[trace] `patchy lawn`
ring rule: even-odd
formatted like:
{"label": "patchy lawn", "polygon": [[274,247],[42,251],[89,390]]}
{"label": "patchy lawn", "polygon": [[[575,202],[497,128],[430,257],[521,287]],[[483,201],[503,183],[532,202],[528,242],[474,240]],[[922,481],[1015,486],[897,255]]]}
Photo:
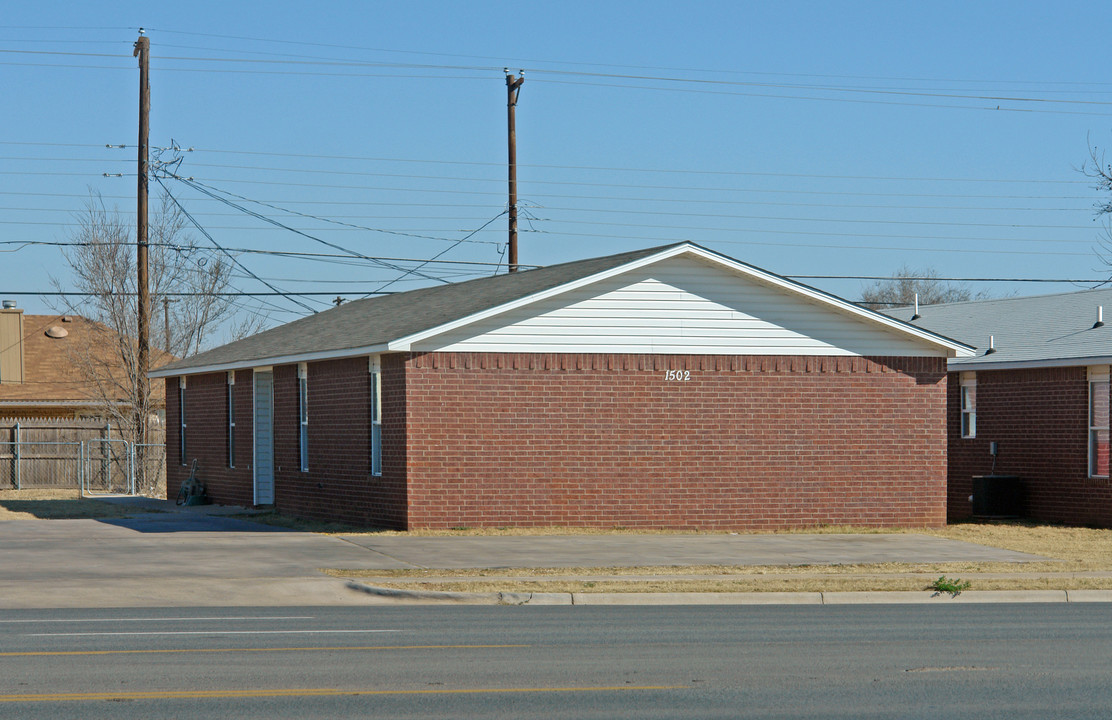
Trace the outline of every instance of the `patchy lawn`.
{"label": "patchy lawn", "polygon": [[[376,585],[399,588],[471,592],[504,591],[533,592],[721,592],[926,590],[940,576],[970,580],[972,590],[1037,589],[1112,589],[1112,531],[1014,522],[994,523],[962,523],[939,529],[917,530],[895,529],[882,532],[918,533],[1040,555],[1052,560],[1031,563],[967,562],[924,564],[878,564],[783,566],[702,566],[543,568],[521,568],[489,570],[396,570],[392,571],[327,569],[327,575],[350,578],[373,578]],[[875,529],[815,528],[809,532],[879,532]],[[439,534],[476,534],[473,530]],[[508,531],[503,534],[538,534]]]}

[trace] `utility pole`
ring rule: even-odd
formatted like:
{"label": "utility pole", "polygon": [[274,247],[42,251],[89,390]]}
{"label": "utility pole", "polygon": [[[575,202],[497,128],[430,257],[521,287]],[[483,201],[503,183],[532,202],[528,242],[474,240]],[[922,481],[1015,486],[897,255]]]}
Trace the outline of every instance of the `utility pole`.
{"label": "utility pole", "polygon": [[145,444],[147,440],[147,421],[149,393],[149,337],[150,303],[148,273],[148,211],[149,133],[150,89],[149,82],[149,39],[140,27],[140,36],[135,43],[133,55],[139,57],[140,81],[138,151],[137,218],[138,320],[138,382],[140,407],[136,407],[138,442]]}
{"label": "utility pole", "polygon": [[515,79],[514,75],[509,73],[505,68],[508,99],[508,180],[509,197],[508,204],[509,226],[509,251],[508,268],[509,272],[516,272],[518,268],[518,231],[517,198],[515,109],[521,85],[524,81],[523,75]]}

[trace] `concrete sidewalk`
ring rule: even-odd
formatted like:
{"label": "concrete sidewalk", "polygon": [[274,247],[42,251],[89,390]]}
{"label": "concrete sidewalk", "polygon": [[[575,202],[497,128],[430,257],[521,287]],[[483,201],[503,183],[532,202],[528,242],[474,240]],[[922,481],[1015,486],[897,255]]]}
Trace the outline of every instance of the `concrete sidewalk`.
{"label": "concrete sidewalk", "polygon": [[[112,498],[105,501],[135,508],[135,514],[125,519],[85,520],[19,520],[0,522],[0,608],[360,604],[411,602],[553,603],[578,604],[837,602],[839,598],[860,602],[898,602],[930,598],[930,593],[592,593],[481,593],[465,594],[383,589],[322,575],[322,567],[361,570],[440,569],[445,577],[460,568],[607,567],[698,565],[790,565],[980,561],[1023,563],[1045,558],[929,536],[905,534],[818,535],[765,535],[699,534],[442,537],[363,535],[328,536],[287,530],[250,522],[247,509],[215,506],[176,507],[172,502],[142,498]],[[1043,594],[1040,601],[1094,599],[1100,595],[1059,591],[1054,596]],[[986,594],[1014,602],[1016,594],[964,593],[964,602]]]}

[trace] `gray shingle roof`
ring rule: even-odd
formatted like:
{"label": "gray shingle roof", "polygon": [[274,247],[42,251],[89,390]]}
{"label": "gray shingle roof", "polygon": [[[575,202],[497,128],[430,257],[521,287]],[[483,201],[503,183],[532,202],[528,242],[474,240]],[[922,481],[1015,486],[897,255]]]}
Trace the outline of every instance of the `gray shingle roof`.
{"label": "gray shingle roof", "polygon": [[[977,347],[977,356],[970,358],[955,358],[948,361],[951,367],[988,366],[992,364],[1019,363],[1030,365],[1066,365],[1074,361],[1096,360],[1112,358],[1112,288],[1050,295],[972,301],[919,307],[920,318],[911,322],[913,307],[890,310],[887,314],[917,326]],[[1110,311],[1108,325],[1094,329],[1098,305]],[[990,334],[994,339],[996,352],[987,355]]]}
{"label": "gray shingle roof", "polygon": [[444,285],[353,301],[161,367],[156,372],[156,376],[164,376],[170,371],[235,364],[322,352],[338,352],[382,344],[570,282],[602,272],[685,243],[669,245]]}

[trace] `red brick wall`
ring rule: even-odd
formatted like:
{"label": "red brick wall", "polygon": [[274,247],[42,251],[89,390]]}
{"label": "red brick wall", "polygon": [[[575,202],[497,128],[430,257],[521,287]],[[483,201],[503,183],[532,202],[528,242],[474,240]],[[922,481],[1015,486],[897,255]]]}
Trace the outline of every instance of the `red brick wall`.
{"label": "red brick wall", "polygon": [[948,516],[952,521],[971,517],[972,476],[988,474],[993,467],[988,443],[999,442],[995,473],[1019,475],[1027,490],[1027,516],[1039,521],[1089,525],[1112,526],[1112,487],[1107,479],[1088,479],[1087,443],[1088,427],[1088,384],[1086,367],[977,371],[977,398],[976,439],[961,438],[959,375],[951,372],[948,411],[949,474]]}
{"label": "red brick wall", "polygon": [[194,459],[198,460],[197,476],[205,483],[207,494],[218,504],[249,506],[253,503],[252,456],[252,413],[253,395],[251,370],[236,371],[234,393],[236,420],[236,449],[235,468],[228,468],[228,453],[227,373],[223,372],[187,377],[186,396],[186,459],[181,459],[180,440],[178,378],[166,378],[166,386],[168,403],[166,412],[167,474],[167,494],[170,499],[176,498],[180,485],[189,475],[190,465]]}
{"label": "red brick wall", "polygon": [[[935,526],[945,523],[946,362],[939,358],[875,358],[431,353],[409,355],[405,363],[409,527],[554,525],[769,529],[829,524]],[[668,369],[691,374],[688,381],[665,380]]]}
{"label": "red brick wall", "polygon": [[[308,363],[308,471],[300,471],[297,365],[274,367],[274,451],[275,509],[299,517],[364,525],[405,527],[404,397],[401,391],[401,361],[387,362],[384,368],[384,457],[382,477],[370,477],[369,411],[369,375],[367,357]],[[200,459],[198,476],[204,480],[209,495],[220,504],[252,505],[253,501],[252,371],[237,372],[237,469],[226,469],[227,440],[226,429],[225,372],[187,378],[187,457]],[[188,467],[179,466],[177,377],[167,379],[167,388],[172,390],[173,405],[167,408],[168,497],[176,497],[180,482],[188,476]]]}

